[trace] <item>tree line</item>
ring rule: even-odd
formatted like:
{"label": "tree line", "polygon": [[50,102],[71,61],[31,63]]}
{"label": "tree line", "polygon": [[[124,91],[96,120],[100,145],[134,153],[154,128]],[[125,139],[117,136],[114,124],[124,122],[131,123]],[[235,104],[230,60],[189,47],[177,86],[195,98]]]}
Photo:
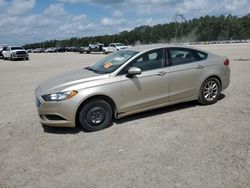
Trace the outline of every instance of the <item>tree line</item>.
{"label": "tree line", "polygon": [[217,16],[207,16],[196,18],[180,23],[173,22],[151,26],[144,25],[136,28],[130,31],[124,31],[118,34],[86,37],[81,37],[79,38],[73,37],[69,39],[61,40],[55,40],[45,41],[37,43],[23,45],[27,49],[33,48],[64,47],[83,46],[87,46],[93,42],[101,42],[107,44],[114,42],[119,42],[123,43],[127,45],[140,44],[160,43],[179,42],[193,42],[206,41],[229,40],[237,40],[250,39],[250,13],[245,16],[241,17],[231,15],[223,16],[225,15]]}

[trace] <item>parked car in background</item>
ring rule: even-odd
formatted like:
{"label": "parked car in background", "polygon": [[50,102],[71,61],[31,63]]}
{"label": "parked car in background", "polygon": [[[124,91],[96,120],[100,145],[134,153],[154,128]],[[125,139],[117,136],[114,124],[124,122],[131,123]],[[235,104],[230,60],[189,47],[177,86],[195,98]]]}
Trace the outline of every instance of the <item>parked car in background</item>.
{"label": "parked car in background", "polygon": [[3,56],[3,59],[11,59],[9,60],[22,59],[27,60],[29,59],[29,55],[27,51],[22,47],[15,46],[11,46],[9,47],[10,46],[6,47],[2,52]]}
{"label": "parked car in background", "polygon": [[103,50],[104,44],[99,42],[95,42],[91,44],[89,44],[89,49],[88,53],[93,52],[102,52]]}
{"label": "parked car in background", "polygon": [[102,43],[98,42],[96,42],[89,44],[89,46],[87,47],[79,47],[79,48],[78,52],[81,53],[86,53],[97,52],[101,52],[103,51],[103,47],[106,46]]}
{"label": "parked car in background", "polygon": [[113,118],[117,119],[128,115],[178,103],[195,100],[202,104],[207,105],[216,103],[220,96],[220,93],[228,87],[230,82],[230,75],[229,60],[225,57],[220,56],[204,51],[196,49],[176,46],[149,45],[147,46],[130,48],[125,50],[120,50],[109,55],[88,67],[63,74],[41,83],[35,90],[36,100],[37,107],[41,123],[46,125],[53,126],[74,127],[78,124],[88,131],[95,131],[103,129],[107,127],[111,124]]}
{"label": "parked car in background", "polygon": [[108,47],[103,47],[103,53],[111,53],[115,51],[119,51],[119,50],[127,48],[128,47],[121,43],[110,43]]}
{"label": "parked car in background", "polygon": [[90,48],[88,47],[80,47],[79,49],[79,53],[90,53]]}
{"label": "parked car in background", "polygon": [[104,44],[99,42],[95,42],[90,44],[89,43],[89,47],[93,49],[99,48],[100,46],[104,46]]}
{"label": "parked car in background", "polygon": [[66,51],[69,52],[79,52],[80,48],[80,47],[75,46],[73,47],[66,47]]}
{"label": "parked car in background", "polygon": [[33,53],[34,49],[27,49],[28,54],[29,53]]}
{"label": "parked car in background", "polygon": [[0,45],[0,59],[4,58],[3,57],[2,51],[4,51],[7,47],[7,45]]}
{"label": "parked car in background", "polygon": [[51,47],[46,49],[43,51],[46,53],[52,53],[56,52],[56,48],[55,47]]}
{"label": "parked car in background", "polygon": [[62,47],[57,47],[55,51],[56,52],[66,52],[66,48]]}
{"label": "parked car in background", "polygon": [[41,48],[37,48],[33,50],[33,53],[44,53],[45,49]]}

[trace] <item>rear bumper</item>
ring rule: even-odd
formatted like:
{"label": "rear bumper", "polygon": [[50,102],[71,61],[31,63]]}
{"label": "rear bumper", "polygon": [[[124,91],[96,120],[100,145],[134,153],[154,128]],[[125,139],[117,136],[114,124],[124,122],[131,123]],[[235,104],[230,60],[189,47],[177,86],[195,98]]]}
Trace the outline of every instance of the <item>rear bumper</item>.
{"label": "rear bumper", "polygon": [[230,83],[230,69],[229,68],[225,70],[225,73],[222,79],[222,87],[221,91],[225,90],[229,85]]}

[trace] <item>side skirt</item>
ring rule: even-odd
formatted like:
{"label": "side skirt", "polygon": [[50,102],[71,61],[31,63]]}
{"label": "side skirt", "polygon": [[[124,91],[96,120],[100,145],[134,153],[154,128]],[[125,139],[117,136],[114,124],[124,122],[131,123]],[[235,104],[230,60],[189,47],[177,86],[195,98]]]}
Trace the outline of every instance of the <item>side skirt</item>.
{"label": "side skirt", "polygon": [[150,107],[136,110],[127,112],[121,112],[116,114],[115,119],[119,119],[123,117],[138,113],[146,111],[155,109],[163,107],[169,106],[180,103],[185,102],[196,100],[198,99],[193,97],[192,98],[188,98],[176,101],[165,103],[163,104]]}

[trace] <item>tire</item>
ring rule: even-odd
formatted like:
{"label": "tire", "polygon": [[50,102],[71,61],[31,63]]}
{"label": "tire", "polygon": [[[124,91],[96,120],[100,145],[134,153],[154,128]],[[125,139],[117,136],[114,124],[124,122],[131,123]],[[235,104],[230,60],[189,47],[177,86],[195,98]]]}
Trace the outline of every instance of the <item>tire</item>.
{"label": "tire", "polygon": [[213,104],[217,102],[220,95],[221,90],[221,86],[220,82],[217,78],[213,77],[211,77],[206,80],[205,81],[202,85],[200,89],[199,97],[198,101],[200,104],[207,105]]}
{"label": "tire", "polygon": [[26,57],[26,60],[29,60],[29,57]]}
{"label": "tire", "polygon": [[112,109],[109,103],[103,100],[97,99],[96,100],[92,100],[83,105],[80,110],[79,115],[79,119],[78,119],[80,124],[83,128],[85,130],[91,132],[101,130],[106,128],[110,126],[111,125],[112,117]]}
{"label": "tire", "polygon": [[14,60],[11,54],[10,60],[13,61]]}

